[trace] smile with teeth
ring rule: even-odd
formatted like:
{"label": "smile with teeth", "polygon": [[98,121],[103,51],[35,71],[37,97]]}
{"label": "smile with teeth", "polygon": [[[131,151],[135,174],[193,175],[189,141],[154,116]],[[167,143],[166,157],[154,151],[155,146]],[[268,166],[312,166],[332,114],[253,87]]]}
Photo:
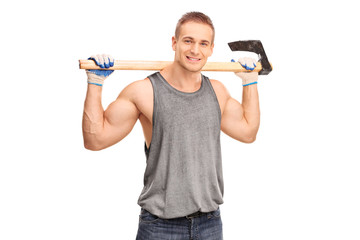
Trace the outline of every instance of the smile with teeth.
{"label": "smile with teeth", "polygon": [[193,57],[186,56],[188,60],[196,62],[196,61],[200,61],[202,59],[197,58],[193,58]]}

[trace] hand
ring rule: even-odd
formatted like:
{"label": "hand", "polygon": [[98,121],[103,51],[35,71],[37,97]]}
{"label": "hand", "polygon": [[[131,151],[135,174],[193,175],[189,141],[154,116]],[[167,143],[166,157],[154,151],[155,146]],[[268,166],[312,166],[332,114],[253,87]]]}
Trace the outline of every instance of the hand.
{"label": "hand", "polygon": [[[236,75],[242,79],[242,82],[243,86],[247,86],[249,85],[256,84],[258,79],[258,73],[256,72],[237,72]],[[255,59],[249,58],[241,58],[237,61],[247,70],[251,70],[252,71],[256,67],[256,63]]]}
{"label": "hand", "polygon": [[[104,81],[114,70],[86,70],[86,73],[88,77],[88,83],[96,85],[101,86],[103,85]],[[90,60],[94,60],[96,64],[97,65],[101,68],[108,68],[114,66],[114,60],[112,56],[105,54],[98,55],[94,55],[87,59]]]}

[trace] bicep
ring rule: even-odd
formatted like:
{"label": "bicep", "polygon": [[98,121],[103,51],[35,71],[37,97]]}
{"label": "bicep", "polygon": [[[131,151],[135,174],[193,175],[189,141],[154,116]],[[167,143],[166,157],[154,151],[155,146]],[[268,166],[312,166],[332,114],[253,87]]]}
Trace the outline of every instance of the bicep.
{"label": "bicep", "polygon": [[110,146],[120,141],[130,133],[134,126],[138,118],[140,113],[135,104],[131,99],[129,95],[128,89],[124,89],[116,100],[108,106],[104,113],[104,118],[103,135],[103,141],[106,147]]}
{"label": "bicep", "polygon": [[221,82],[212,79],[212,83],[215,91],[222,110],[221,126],[221,130],[226,134],[231,137],[239,141],[244,142],[251,142],[249,141],[251,134],[250,128],[244,115],[244,110],[242,104],[235,99],[231,97],[229,92]]}
{"label": "bicep", "polygon": [[242,106],[236,99],[229,97],[225,105],[224,110],[222,117],[221,124],[221,130],[226,134],[231,137],[235,139],[243,142],[247,142],[247,136],[249,135],[248,130],[247,122],[245,118],[244,117],[244,111]]}

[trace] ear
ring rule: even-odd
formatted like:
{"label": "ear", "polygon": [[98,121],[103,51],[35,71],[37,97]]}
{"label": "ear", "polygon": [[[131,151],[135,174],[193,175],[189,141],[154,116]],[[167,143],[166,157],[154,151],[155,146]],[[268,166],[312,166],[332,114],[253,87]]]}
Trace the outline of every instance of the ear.
{"label": "ear", "polygon": [[172,38],[172,47],[174,51],[176,50],[176,46],[177,40],[174,35]]}

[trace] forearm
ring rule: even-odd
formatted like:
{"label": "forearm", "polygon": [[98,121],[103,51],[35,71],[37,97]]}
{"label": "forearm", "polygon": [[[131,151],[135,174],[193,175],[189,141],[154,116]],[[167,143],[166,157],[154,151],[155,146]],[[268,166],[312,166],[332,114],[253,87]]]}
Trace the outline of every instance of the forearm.
{"label": "forearm", "polygon": [[242,104],[244,117],[248,125],[249,132],[251,136],[255,139],[257,133],[259,128],[260,122],[260,114],[259,99],[257,87],[257,84],[247,86],[243,87]]}
{"label": "forearm", "polygon": [[92,84],[88,84],[87,93],[84,106],[83,119],[82,125],[83,131],[83,135],[85,148],[89,149],[93,149],[97,148],[96,146],[99,139],[99,135],[103,129],[104,123],[104,110],[102,106],[101,100],[102,92],[102,87],[97,86]]}

